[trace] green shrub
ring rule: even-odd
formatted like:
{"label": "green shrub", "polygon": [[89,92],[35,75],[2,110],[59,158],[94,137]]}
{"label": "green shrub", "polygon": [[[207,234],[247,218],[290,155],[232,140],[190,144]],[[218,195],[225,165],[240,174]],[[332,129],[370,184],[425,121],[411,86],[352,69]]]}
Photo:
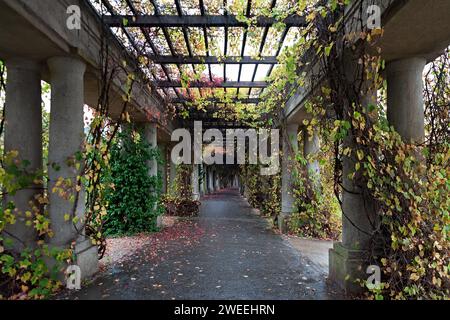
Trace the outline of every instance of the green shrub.
{"label": "green shrub", "polygon": [[152,148],[142,137],[142,135],[130,128],[125,128],[118,135],[111,150],[111,168],[110,175],[105,178],[111,186],[106,195],[108,206],[104,226],[106,235],[124,235],[155,231],[157,226],[156,222],[158,216],[162,212],[160,204],[161,191],[162,187],[162,180],[160,175],[153,177],[149,175],[148,163],[155,158],[159,163],[160,156],[157,148]]}

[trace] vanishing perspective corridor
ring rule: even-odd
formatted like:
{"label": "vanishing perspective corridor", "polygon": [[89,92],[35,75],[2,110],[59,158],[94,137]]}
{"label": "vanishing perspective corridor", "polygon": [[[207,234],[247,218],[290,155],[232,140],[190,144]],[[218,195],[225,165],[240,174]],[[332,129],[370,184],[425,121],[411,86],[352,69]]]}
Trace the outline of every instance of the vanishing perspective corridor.
{"label": "vanishing perspective corridor", "polygon": [[274,232],[266,220],[256,215],[254,211],[235,189],[226,189],[203,198],[200,216],[193,219],[197,228],[202,231],[201,237],[195,242],[172,240],[162,251],[157,253],[158,259],[149,257],[142,252],[126,260],[120,265],[113,265],[95,278],[91,284],[84,286],[82,290],[67,298],[90,299],[188,299],[212,300],[219,299],[284,299],[288,300],[307,299],[328,299],[333,297],[326,290],[326,275],[323,270],[309,261],[286,240]]}

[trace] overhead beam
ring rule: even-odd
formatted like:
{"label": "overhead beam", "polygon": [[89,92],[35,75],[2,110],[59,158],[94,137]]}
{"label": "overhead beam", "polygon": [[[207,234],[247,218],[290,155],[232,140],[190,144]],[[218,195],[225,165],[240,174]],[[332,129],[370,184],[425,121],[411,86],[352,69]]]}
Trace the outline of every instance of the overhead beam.
{"label": "overhead beam", "polygon": [[[111,27],[248,27],[249,25],[245,22],[241,21],[234,15],[185,15],[181,16],[177,15],[121,15],[105,15],[103,18],[105,23]],[[306,21],[304,17],[297,15],[292,15],[281,21],[287,26],[285,27],[306,27]],[[279,22],[275,18],[260,16],[255,18],[257,27],[269,27]]]}
{"label": "overhead beam", "polygon": [[[218,98],[210,98],[206,99],[208,102],[217,103],[226,103],[223,101],[230,102],[240,103],[247,104],[257,104],[261,101],[260,100],[259,98],[240,98],[224,99],[222,100]],[[177,98],[179,99],[173,99],[169,102],[174,103],[187,103],[196,102],[192,99],[181,99]]]}
{"label": "overhead beam", "polygon": [[277,57],[275,56],[265,56],[256,58],[249,56],[236,56],[222,57],[224,58],[213,56],[194,56],[196,57],[188,56],[158,56],[152,55],[147,58],[158,64],[267,64],[271,65],[274,64],[278,64]]}
{"label": "overhead beam", "polygon": [[[200,82],[196,81],[194,82],[190,82],[188,86],[190,88],[266,88],[269,84],[268,82],[262,81],[230,81],[218,83],[214,82]],[[161,88],[168,88],[183,87],[181,81],[156,81],[154,86]]]}

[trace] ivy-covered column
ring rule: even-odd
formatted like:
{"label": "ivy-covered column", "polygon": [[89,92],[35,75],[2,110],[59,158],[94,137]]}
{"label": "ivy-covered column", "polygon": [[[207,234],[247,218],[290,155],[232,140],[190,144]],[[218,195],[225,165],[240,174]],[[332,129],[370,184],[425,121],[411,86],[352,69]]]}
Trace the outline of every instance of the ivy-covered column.
{"label": "ivy-covered column", "polygon": [[293,168],[292,164],[295,159],[295,155],[298,151],[298,136],[299,124],[288,124],[286,128],[285,134],[283,134],[283,142],[282,149],[283,147],[282,164],[282,210],[278,220],[280,229],[283,233],[287,231],[287,220],[294,210],[294,198],[292,192]]}
{"label": "ivy-covered column", "polygon": [[387,114],[389,122],[406,142],[422,143],[425,139],[424,120],[423,71],[427,61],[423,58],[414,57],[412,58],[402,59],[388,63],[386,67],[387,73]]}
{"label": "ivy-covered column", "polygon": [[[41,97],[41,65],[33,61],[17,59],[6,60],[7,72],[5,121],[4,146],[5,155],[13,151],[18,152],[17,158],[30,173],[37,173],[42,170],[42,120]],[[13,202],[15,206],[16,223],[7,227],[5,237],[12,241],[13,249],[17,252],[21,252],[27,247],[33,247],[37,239],[36,231],[32,224],[27,226],[27,220],[32,223],[32,218],[26,218],[26,212],[31,210],[30,201],[35,201],[35,197],[42,193],[42,183],[28,185],[14,195],[9,195],[4,198],[5,203]],[[31,177],[31,184],[34,179]],[[5,167],[9,166],[5,162]],[[37,176],[34,178],[43,178]]]}
{"label": "ivy-covered column", "polygon": [[75,242],[75,262],[81,269],[81,274],[83,278],[91,275],[97,271],[98,263],[97,248],[91,244],[91,241],[79,234],[83,233],[82,226],[85,210],[85,195],[83,189],[76,188],[77,178],[80,174],[80,168],[77,164],[78,156],[84,141],[84,75],[86,67],[85,62],[69,57],[55,57],[48,61],[51,77],[51,104],[49,150],[49,182],[48,186],[50,203],[49,214],[51,221],[51,227],[54,234],[50,241],[50,246],[58,248],[68,248]]}
{"label": "ivy-covered column", "polygon": [[[356,165],[359,161],[357,157],[358,144],[350,129],[343,141],[343,148],[352,151],[342,157],[342,242],[335,242],[329,254],[329,278],[348,293],[360,293],[362,288],[357,280],[367,278],[366,272],[372,252],[372,239],[378,223],[375,204],[367,189],[367,185],[359,185],[352,177],[355,172]],[[349,83],[356,83],[362,82],[359,96],[350,96],[346,97],[347,110],[353,110],[355,103],[360,103],[362,108],[367,108],[371,105],[376,105],[376,91],[371,79],[362,80],[358,78],[360,66],[357,59],[349,55],[346,59],[346,73]]]}
{"label": "ivy-covered column", "polygon": [[320,167],[318,161],[314,159],[310,159],[320,151],[320,139],[319,134],[317,128],[311,133],[305,128],[303,131],[303,136],[304,146],[303,150],[304,156],[307,161],[307,170],[309,178],[315,184],[317,188],[320,188]]}

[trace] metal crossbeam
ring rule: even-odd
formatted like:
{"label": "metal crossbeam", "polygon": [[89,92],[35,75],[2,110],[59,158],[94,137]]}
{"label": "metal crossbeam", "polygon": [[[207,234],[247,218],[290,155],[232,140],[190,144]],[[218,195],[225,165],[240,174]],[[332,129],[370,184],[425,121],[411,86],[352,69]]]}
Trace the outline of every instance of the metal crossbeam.
{"label": "metal crossbeam", "polygon": [[[111,27],[248,27],[247,23],[239,20],[237,16],[233,15],[185,15],[181,16],[175,15],[112,15],[103,17],[105,23]],[[306,27],[306,21],[304,17],[296,15],[288,17],[282,21],[287,27]],[[274,18],[260,16],[256,18],[256,27],[269,27],[279,22],[279,21]]]}
{"label": "metal crossbeam", "polygon": [[[248,27],[245,27],[243,37],[241,51],[241,57],[243,57],[245,53],[245,50],[247,41],[248,31]],[[249,17],[251,13],[252,0],[248,0],[247,2],[246,17]],[[242,64],[239,65],[238,77],[238,81],[241,81],[242,68]],[[237,94],[239,94],[239,89],[237,89]]]}
{"label": "metal crossbeam", "polygon": [[[260,100],[259,98],[237,98],[229,99],[222,100],[218,98],[210,98],[206,101],[213,103],[224,103],[225,100],[228,102],[242,103],[245,104],[257,104],[261,101]],[[192,99],[173,99],[169,102],[179,104],[183,103],[187,103],[194,102],[194,100]]]}
{"label": "metal crossbeam", "polygon": [[[233,93],[234,98],[222,102],[220,97],[206,97],[211,103],[211,108],[218,104],[237,103],[247,103],[256,104],[260,102],[260,98],[250,98],[253,90],[266,88],[270,83],[266,81],[255,81],[259,65],[269,65],[267,75],[271,74],[273,69],[278,63],[278,57],[289,29],[293,27],[306,27],[306,19],[302,16],[294,14],[281,21],[275,18],[252,15],[252,7],[255,7],[255,1],[246,0],[246,10],[241,13],[251,20],[255,26],[264,28],[256,57],[245,56],[248,39],[248,32],[250,25],[239,17],[228,12],[228,0],[218,0],[223,2],[223,14],[209,13],[204,0],[197,0],[200,13],[192,15],[192,11],[184,10],[180,0],[172,0],[175,12],[166,15],[162,12],[166,4],[160,4],[158,0],[148,0],[154,8],[154,14],[148,14],[143,12],[135,6],[136,0],[122,0],[129,9],[129,14],[123,15],[114,10],[117,1],[109,0],[101,0],[109,12],[101,16],[106,26],[115,27],[122,29],[127,39],[138,55],[144,55],[151,61],[162,68],[162,73],[158,74],[155,70],[150,69],[154,79],[153,84],[164,92],[166,97],[173,95],[170,91],[174,90],[176,95],[170,103],[187,104],[194,101],[189,97],[193,97],[191,90],[198,90],[201,97],[208,92],[200,88],[221,88],[226,94],[232,88],[238,88]],[[198,79],[198,65],[206,65],[208,80],[191,81],[183,90],[184,84],[170,69],[168,65],[175,65],[181,74],[183,65],[192,66],[195,78]],[[280,22],[284,22],[285,28],[276,49],[276,54],[272,56],[263,56],[263,50],[271,27]],[[209,28],[224,28],[224,44],[223,57],[212,56],[209,42],[216,40],[208,38]],[[240,46],[239,53],[228,57],[229,32],[230,28],[242,28],[243,35]],[[191,28],[199,28],[204,37],[205,51],[199,56],[193,50],[190,40]],[[158,40],[167,42],[170,51],[163,56],[159,42],[154,42],[150,34],[150,27],[161,29],[164,38]],[[172,40],[169,32],[172,27],[181,29],[184,39],[183,43],[188,52],[180,51],[179,43],[175,44]],[[145,38],[144,46],[150,46],[152,53],[145,52],[145,47],[141,48],[142,44],[130,33],[132,28],[139,28]],[[211,67],[218,64],[223,65],[223,80],[215,82]],[[238,65],[237,81],[228,81],[227,75],[230,64]],[[255,65],[254,69],[249,76],[249,81],[242,81],[243,65]],[[245,98],[240,98],[239,92],[240,88],[249,88]],[[275,9],[277,0],[270,0],[270,8]]]}
{"label": "metal crossbeam", "polygon": [[277,57],[275,56],[267,56],[255,58],[248,56],[231,56],[222,58],[213,56],[159,56],[154,55],[152,56],[148,56],[149,59],[158,64],[242,64],[267,64],[271,65],[274,64],[278,64]]}
{"label": "metal crossbeam", "polygon": [[[228,81],[220,83],[210,82],[190,82],[188,86],[190,88],[266,88],[270,83],[263,81]],[[155,83],[156,87],[165,88],[170,88],[183,87],[181,81],[156,81]]]}
{"label": "metal crossbeam", "polygon": [[[261,56],[263,52],[266,42],[267,37],[269,32],[269,27],[265,27],[263,33],[259,48],[259,55]],[[258,70],[259,65],[256,65],[254,69],[251,81],[255,81]],[[272,10],[275,8],[277,0],[272,0],[270,7],[271,11]],[[252,92],[252,91],[250,88],[249,92],[249,96]]]}

